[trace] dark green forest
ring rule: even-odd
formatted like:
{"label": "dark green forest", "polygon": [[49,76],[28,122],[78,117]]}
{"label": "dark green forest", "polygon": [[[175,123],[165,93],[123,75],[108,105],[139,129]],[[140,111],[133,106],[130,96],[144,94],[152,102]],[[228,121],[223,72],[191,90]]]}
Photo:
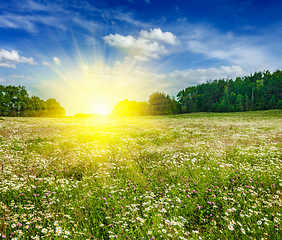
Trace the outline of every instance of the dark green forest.
{"label": "dark green forest", "polygon": [[115,105],[112,114],[118,116],[131,116],[154,115],[164,115],[199,112],[233,112],[250,111],[274,109],[282,109],[282,70],[278,70],[272,74],[268,71],[260,72],[256,72],[249,76],[242,77],[237,77],[236,80],[228,79],[218,79],[195,86],[188,87],[177,94],[177,100],[170,96],[164,93],[156,92],[149,96],[149,102],[140,102],[125,100]]}
{"label": "dark green forest", "polygon": [[278,70],[272,74],[268,71],[262,72],[257,72],[250,76],[246,76],[242,78],[237,77],[235,81],[231,79],[222,79],[210,81],[200,85],[189,87],[181,91],[177,94],[177,98],[182,107],[182,112],[186,113],[195,112],[234,112],[258,110],[265,110],[278,108],[282,108],[282,70]]}
{"label": "dark green forest", "polygon": [[45,101],[36,96],[29,96],[24,86],[12,86],[10,85],[6,86],[0,85],[0,116],[21,117],[61,117],[65,116],[65,110],[55,98],[51,98]]}

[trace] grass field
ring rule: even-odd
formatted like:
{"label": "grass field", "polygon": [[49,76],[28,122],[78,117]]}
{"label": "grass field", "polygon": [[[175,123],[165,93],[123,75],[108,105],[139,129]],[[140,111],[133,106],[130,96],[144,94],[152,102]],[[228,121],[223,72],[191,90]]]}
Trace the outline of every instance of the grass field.
{"label": "grass field", "polygon": [[0,170],[0,234],[3,239],[107,239],[111,238],[124,239],[282,239],[281,223],[282,219],[282,110],[221,114],[217,113],[154,117],[108,118],[79,119],[75,118],[52,119],[42,118],[1,118],[0,123],[0,162],[3,166]]}

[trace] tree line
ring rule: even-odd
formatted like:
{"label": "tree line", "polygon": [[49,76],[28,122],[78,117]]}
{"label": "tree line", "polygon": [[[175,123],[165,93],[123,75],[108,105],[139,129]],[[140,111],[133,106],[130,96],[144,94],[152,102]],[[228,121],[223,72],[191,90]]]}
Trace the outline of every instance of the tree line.
{"label": "tree line", "polygon": [[272,74],[268,71],[256,72],[250,76],[238,77],[234,80],[230,79],[216,79],[212,81],[210,80],[205,83],[194,86],[188,87],[180,91],[177,95],[177,100],[165,93],[156,92],[150,95],[148,102],[140,102],[125,100],[114,106],[112,114],[118,116],[131,116],[154,115],[164,115],[184,113],[203,112],[232,112],[249,111],[275,109],[282,109],[282,70],[278,70]]}
{"label": "tree line", "polygon": [[112,113],[112,115],[117,116],[138,116],[161,115],[167,115],[180,114],[181,112],[181,104],[175,100],[176,99],[167,94],[159,92],[154,92],[156,93],[151,94],[148,102],[145,101],[141,102],[125,100],[120,102],[114,106]]}
{"label": "tree line", "polygon": [[65,116],[66,111],[55,98],[51,98],[45,101],[36,96],[32,96],[30,97],[26,90],[24,86],[16,86],[8,85],[6,86],[0,85],[0,116],[23,117],[61,117]]}
{"label": "tree line", "polygon": [[177,94],[177,98],[182,107],[182,112],[228,112],[258,110],[265,110],[278,108],[282,108],[282,70],[278,70],[272,74],[268,71],[260,72],[256,72],[250,76],[238,77],[234,81],[231,79],[222,79],[210,81],[200,85],[189,87],[181,91]]}

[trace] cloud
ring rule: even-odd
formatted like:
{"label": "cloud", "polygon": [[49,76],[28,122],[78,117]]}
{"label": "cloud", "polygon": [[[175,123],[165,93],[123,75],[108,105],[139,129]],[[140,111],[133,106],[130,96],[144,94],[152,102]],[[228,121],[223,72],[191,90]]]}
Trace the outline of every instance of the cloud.
{"label": "cloud", "polygon": [[190,51],[195,53],[202,54],[208,59],[213,59],[224,60],[232,64],[238,64],[245,67],[250,69],[252,71],[263,68],[267,67],[269,62],[275,60],[270,58],[269,54],[266,48],[262,46],[258,47],[253,44],[249,44],[248,42],[241,39],[241,41],[233,41],[228,44],[224,40],[219,40],[215,42],[197,41],[188,41],[188,47]]}
{"label": "cloud", "polygon": [[142,38],[135,39],[135,38],[129,35],[127,36],[123,36],[118,34],[112,35],[114,34],[110,34],[110,35],[103,37],[103,40],[111,46],[130,55],[132,55],[138,60],[144,61],[148,61],[150,59],[158,59],[160,54],[165,54],[168,52],[167,51],[164,46],[161,45],[157,42],[149,40]]}
{"label": "cloud", "polygon": [[22,16],[14,14],[8,14],[0,16],[0,28],[4,28],[21,29],[26,30],[30,32],[36,32],[35,28],[35,24],[29,19],[31,17],[27,16]]}
{"label": "cloud", "polygon": [[1,78],[0,77],[0,82],[4,82],[3,83],[7,82],[5,79]]}
{"label": "cloud", "polygon": [[158,42],[160,42],[168,44],[174,45],[178,43],[177,41],[177,37],[175,36],[170,32],[162,32],[162,30],[160,29],[150,29],[150,32],[142,30],[141,29],[140,35],[142,38]]}
{"label": "cloud", "polygon": [[0,51],[0,67],[16,68],[16,63],[26,63],[32,65],[37,65],[37,63],[38,62],[34,61],[34,58],[31,57],[27,58],[19,55],[17,51],[13,50],[10,52],[6,50],[2,49]]}
{"label": "cloud", "polygon": [[239,66],[222,66],[218,68],[195,69],[190,69],[182,71],[176,70],[173,72],[166,75],[166,80],[172,83],[171,90],[173,94],[177,94],[180,90],[190,86],[194,86],[200,84],[205,83],[209,80],[222,79],[228,79],[226,78],[234,79],[239,76],[244,76],[242,75],[248,74]]}
{"label": "cloud", "polygon": [[47,2],[43,3],[37,2],[30,0],[25,0],[27,1],[23,1],[16,3],[16,7],[18,11],[32,12],[36,11],[47,12],[63,12],[67,11],[65,9],[60,6],[62,5],[55,3],[57,2]]}
{"label": "cloud", "polygon": [[91,32],[101,26],[97,24],[96,25],[93,21],[89,21],[76,12],[67,9],[69,6],[69,9],[74,7],[79,9],[82,8],[86,11],[85,14],[90,13],[91,10],[94,11],[94,8],[86,7],[89,3],[84,4],[84,2],[77,3],[73,5],[69,4],[60,4],[57,2],[47,2],[41,3],[29,0],[27,1],[21,1],[20,4],[13,5],[13,10],[6,12],[0,16],[0,28],[5,28],[22,29],[34,33],[38,32],[40,30],[40,26],[37,24],[43,24],[47,26],[51,26],[59,29],[64,31],[68,29],[70,23],[72,23],[86,29]]}
{"label": "cloud", "polygon": [[42,65],[45,66],[49,66],[49,63],[48,63],[44,61],[42,61]]}
{"label": "cloud", "polygon": [[31,76],[17,75],[10,75],[9,78],[22,79],[26,79],[30,80],[33,78]]}
{"label": "cloud", "polygon": [[86,44],[89,45],[94,45],[98,42],[95,40],[95,38],[88,36],[86,38]]}
{"label": "cloud", "polygon": [[15,64],[3,63],[0,62],[0,67],[12,68],[16,68],[16,65]]}
{"label": "cloud", "polygon": [[177,37],[170,32],[164,32],[160,29],[151,29],[150,32],[143,30],[139,33],[141,37],[135,38],[132,35],[124,36],[117,34],[111,34],[103,37],[104,42],[117,49],[135,57],[138,61],[148,61],[151,59],[158,59],[162,55],[168,54],[169,52],[164,45],[161,45],[161,43],[172,45],[178,44]]}
{"label": "cloud", "polygon": [[93,21],[89,21],[80,17],[73,17],[73,18],[69,20],[71,21],[77,25],[93,33],[96,30],[101,28],[101,25],[99,24],[94,23]]}
{"label": "cloud", "polygon": [[38,31],[37,27],[37,23],[43,24],[48,26],[52,26],[58,28],[62,30],[65,30],[66,28],[64,24],[64,20],[65,21],[62,17],[58,16],[52,16],[32,15],[31,15],[9,14],[5,14],[5,15],[0,16],[0,27],[5,28],[22,29],[34,33]]}
{"label": "cloud", "polygon": [[281,62],[278,56],[281,51],[280,42],[281,34],[277,31],[271,32],[271,31],[250,36],[245,36],[243,35],[239,36],[231,32],[221,32],[213,28],[209,28],[197,25],[189,25],[187,27],[188,31],[180,36],[182,43],[186,43],[188,47],[184,50],[201,55],[207,60],[215,60],[224,61],[224,64],[229,65],[238,65],[243,67],[243,69],[248,70],[248,74],[255,71],[261,71],[267,69],[274,71],[281,66]]}
{"label": "cloud", "polygon": [[147,28],[150,26],[152,26],[152,24],[145,23],[141,21],[137,20],[136,20],[131,16],[134,14],[127,12],[120,11],[114,10],[116,11],[112,11],[112,13],[111,17],[117,20],[126,22],[130,24],[138,27]]}
{"label": "cloud", "polygon": [[59,58],[55,57],[54,56],[53,61],[56,65],[61,66],[61,62],[60,62]]}

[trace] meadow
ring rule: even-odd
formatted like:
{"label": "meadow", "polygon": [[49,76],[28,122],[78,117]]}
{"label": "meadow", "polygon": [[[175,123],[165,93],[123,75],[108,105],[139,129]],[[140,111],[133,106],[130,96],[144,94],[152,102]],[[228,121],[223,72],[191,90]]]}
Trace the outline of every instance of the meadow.
{"label": "meadow", "polygon": [[7,239],[138,239],[282,239],[281,223],[282,219],[282,110],[277,110],[266,111],[233,113],[205,113],[169,116],[118,118],[111,117],[89,118],[1,118],[0,123],[0,218],[0,238]]}

